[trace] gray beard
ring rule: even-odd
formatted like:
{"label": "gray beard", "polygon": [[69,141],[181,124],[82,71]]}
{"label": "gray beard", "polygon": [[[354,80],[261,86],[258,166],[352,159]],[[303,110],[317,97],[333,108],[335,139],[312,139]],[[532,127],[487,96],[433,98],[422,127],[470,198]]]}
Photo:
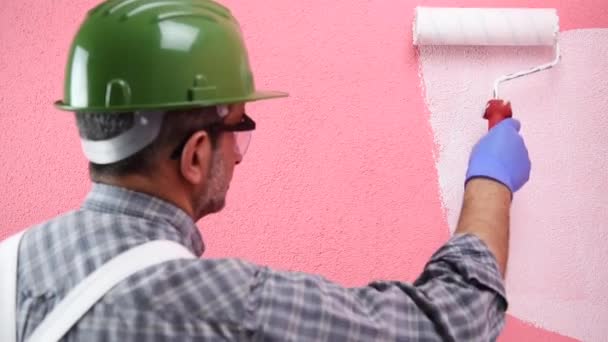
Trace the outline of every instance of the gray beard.
{"label": "gray beard", "polygon": [[228,187],[225,172],[224,162],[220,155],[220,151],[214,151],[213,154],[207,181],[207,185],[198,200],[197,213],[197,218],[199,219],[207,215],[221,211],[225,207],[227,189]]}

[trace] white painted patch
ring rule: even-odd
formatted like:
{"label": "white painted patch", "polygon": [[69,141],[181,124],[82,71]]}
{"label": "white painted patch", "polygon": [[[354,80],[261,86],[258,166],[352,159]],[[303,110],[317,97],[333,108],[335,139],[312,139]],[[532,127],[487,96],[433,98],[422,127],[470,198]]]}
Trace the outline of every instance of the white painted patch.
{"label": "white painted patch", "polygon": [[[515,196],[512,215],[510,260],[508,265],[507,288],[511,314],[550,330],[587,341],[603,341],[608,335],[608,35],[608,29],[570,30],[561,34],[562,62],[557,68],[507,83],[501,89],[501,95],[512,102],[515,116],[522,121],[522,132],[527,142],[532,161],[531,182]],[[421,68],[432,125],[438,150],[436,160],[442,199],[451,231],[455,229],[461,204],[463,181],[470,149],[486,129],[486,122],[480,118],[486,102],[491,95],[492,83],[496,77],[551,60],[551,48],[485,48],[421,47],[420,52]]]}

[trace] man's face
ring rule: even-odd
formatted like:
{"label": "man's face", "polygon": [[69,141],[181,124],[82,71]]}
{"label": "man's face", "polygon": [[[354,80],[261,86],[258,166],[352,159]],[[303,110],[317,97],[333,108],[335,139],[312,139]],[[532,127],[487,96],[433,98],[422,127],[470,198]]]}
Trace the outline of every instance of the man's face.
{"label": "man's face", "polygon": [[[236,133],[232,132],[221,132],[218,137],[217,146],[212,152],[212,156],[207,181],[198,200],[198,217],[199,219],[206,215],[218,212],[225,207],[226,197],[236,164],[240,163],[243,157],[238,147]],[[225,125],[234,125],[240,122],[243,116],[245,107],[243,103],[229,106],[230,112],[224,120]]]}

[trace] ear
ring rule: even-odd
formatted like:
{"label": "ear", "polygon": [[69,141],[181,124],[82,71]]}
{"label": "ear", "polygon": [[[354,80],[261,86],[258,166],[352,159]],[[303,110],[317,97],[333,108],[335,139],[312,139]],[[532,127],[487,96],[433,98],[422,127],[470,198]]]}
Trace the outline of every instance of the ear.
{"label": "ear", "polygon": [[193,184],[200,184],[206,180],[212,153],[212,148],[209,135],[204,131],[198,131],[191,136],[186,143],[182,152],[180,163],[180,171],[183,177],[189,182]]}

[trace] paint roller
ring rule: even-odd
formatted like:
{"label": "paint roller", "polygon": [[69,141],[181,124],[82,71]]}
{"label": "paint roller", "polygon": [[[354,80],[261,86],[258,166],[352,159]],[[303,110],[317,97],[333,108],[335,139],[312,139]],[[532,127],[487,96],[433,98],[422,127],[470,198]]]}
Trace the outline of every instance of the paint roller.
{"label": "paint roller", "polygon": [[511,102],[500,99],[498,90],[500,83],[552,68],[558,63],[561,57],[558,40],[559,26],[559,18],[555,9],[483,8],[444,8],[416,7],[413,29],[413,41],[416,46],[426,45],[477,46],[554,46],[555,58],[551,62],[525,70],[502,76],[494,81],[493,98],[487,104],[483,118],[488,119],[488,125],[490,129],[504,119],[512,116]]}

